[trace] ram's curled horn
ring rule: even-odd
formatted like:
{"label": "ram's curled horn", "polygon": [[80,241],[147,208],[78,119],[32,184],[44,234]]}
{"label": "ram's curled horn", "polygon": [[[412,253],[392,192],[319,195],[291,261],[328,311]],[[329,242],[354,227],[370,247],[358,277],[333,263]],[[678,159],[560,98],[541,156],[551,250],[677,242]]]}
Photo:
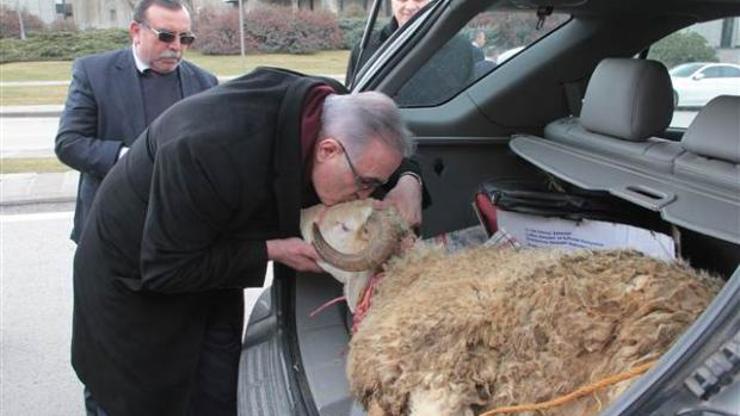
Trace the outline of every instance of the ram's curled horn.
{"label": "ram's curled horn", "polygon": [[356,253],[342,253],[330,245],[322,235],[317,223],[313,223],[312,227],[313,239],[313,244],[321,258],[328,263],[342,270],[354,272],[373,270],[388,259],[396,250],[402,238],[407,233],[406,229],[398,224],[398,215],[392,207],[384,209],[376,209],[368,218],[364,226],[368,234],[368,244],[366,248]]}

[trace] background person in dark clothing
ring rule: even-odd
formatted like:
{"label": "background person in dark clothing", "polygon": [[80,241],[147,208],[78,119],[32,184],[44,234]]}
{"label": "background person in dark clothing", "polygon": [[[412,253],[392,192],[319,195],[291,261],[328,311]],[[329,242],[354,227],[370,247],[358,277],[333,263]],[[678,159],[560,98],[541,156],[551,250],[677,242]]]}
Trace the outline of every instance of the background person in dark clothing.
{"label": "background person in dark clothing", "polygon": [[353,46],[348,64],[345,80],[345,84],[348,86],[353,76],[390,36],[395,30],[404,25],[420,10],[430,1],[428,0],[391,0],[392,17],[390,22],[379,31],[373,33],[363,53],[362,61],[359,61],[360,47],[359,43]]}
{"label": "background person in dark clothing", "polygon": [[62,162],[80,172],[73,230],[71,238],[77,242],[101,180],[128,149],[143,130],[162,112],[177,101],[216,85],[217,81],[214,76],[192,64],[182,60],[184,53],[195,38],[191,31],[191,20],[187,9],[177,0],[142,0],[136,5],[129,29],[133,47],[117,51],[93,55],[76,60],[73,66],[71,84],[55,142],[55,152]]}
{"label": "background person in dark clothing", "polygon": [[[453,37],[422,66],[418,70],[396,94],[393,98],[399,106],[406,107],[436,105],[441,103],[452,97],[474,79],[475,55],[476,48],[463,36],[459,34]],[[390,22],[379,31],[373,32],[360,59],[360,47],[359,43],[354,46],[349,59],[345,82],[346,86],[352,82],[352,78],[383,44],[398,28],[402,27],[430,1],[428,0],[391,0],[393,16]]]}
{"label": "background person in dark clothing", "polygon": [[[235,415],[240,336],[243,324],[243,287],[262,286],[268,260],[275,261],[275,279],[295,278],[295,271],[319,271],[314,248],[299,238],[300,208],[318,203],[333,204],[397,189],[403,158],[409,151],[399,113],[392,100],[378,93],[336,95],[345,89],[333,80],[306,76],[278,69],[261,69],[179,102],[156,119],[103,181],[75,254],[72,364],[100,407],[110,415]],[[420,203],[413,197],[405,203]]]}
{"label": "background person in dark clothing", "polygon": [[486,41],[486,35],[484,30],[480,29],[476,29],[473,33],[473,38],[471,42],[473,49],[474,61],[478,62],[486,59],[485,51]]}

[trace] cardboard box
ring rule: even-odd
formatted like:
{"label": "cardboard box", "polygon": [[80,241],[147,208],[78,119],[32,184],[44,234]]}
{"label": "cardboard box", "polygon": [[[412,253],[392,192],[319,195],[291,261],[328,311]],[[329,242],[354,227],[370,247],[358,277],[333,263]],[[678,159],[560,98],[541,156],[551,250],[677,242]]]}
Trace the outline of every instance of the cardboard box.
{"label": "cardboard box", "polygon": [[560,218],[546,217],[518,213],[497,209],[497,220],[499,228],[504,230],[520,244],[525,247],[550,247],[568,250],[579,249],[606,249],[629,248],[637,250],[651,256],[667,260],[676,259],[676,248],[673,238],[665,234],[629,225],[602,221],[590,220],[574,221]]}

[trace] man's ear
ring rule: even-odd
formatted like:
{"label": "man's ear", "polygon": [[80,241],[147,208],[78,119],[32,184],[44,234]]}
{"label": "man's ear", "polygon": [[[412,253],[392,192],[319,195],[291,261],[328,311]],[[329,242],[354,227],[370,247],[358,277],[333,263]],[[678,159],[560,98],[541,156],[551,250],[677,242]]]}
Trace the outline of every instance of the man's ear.
{"label": "man's ear", "polygon": [[315,156],[317,161],[322,162],[330,159],[341,152],[341,148],[335,139],[331,137],[324,137],[326,138],[318,139],[316,145]]}
{"label": "man's ear", "polygon": [[135,44],[139,44],[140,42],[139,38],[141,29],[141,25],[134,21],[130,21],[132,22],[129,25],[129,33],[130,37]]}

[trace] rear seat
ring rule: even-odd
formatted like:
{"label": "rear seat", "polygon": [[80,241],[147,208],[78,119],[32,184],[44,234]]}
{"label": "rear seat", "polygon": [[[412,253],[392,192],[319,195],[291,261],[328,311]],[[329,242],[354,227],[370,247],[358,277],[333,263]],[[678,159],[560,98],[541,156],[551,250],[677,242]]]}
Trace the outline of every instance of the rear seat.
{"label": "rear seat", "polygon": [[688,179],[694,182],[715,185],[731,189],[736,191],[740,190],[740,96],[719,96],[710,101],[700,112],[691,124],[684,135],[680,144],[686,152],[677,157],[674,163],[674,173],[676,177]]}
{"label": "rear seat", "polygon": [[690,125],[681,142],[673,142],[651,137],[666,128],[671,109],[665,94],[671,90],[665,78],[665,69],[657,63],[634,60],[608,59],[598,66],[589,84],[581,119],[573,118],[556,121],[547,126],[545,138],[528,135],[516,135],[508,144],[515,153],[544,171],[582,189],[593,191],[602,191],[661,214],[662,219],[680,227],[734,244],[740,244],[740,150],[740,96],[719,96],[705,106]]}
{"label": "rear seat", "polygon": [[673,109],[672,88],[669,76],[664,66],[656,61],[619,58],[607,58],[596,67],[588,85],[580,118],[571,117],[554,121],[545,127],[545,138],[608,157],[617,156],[619,160],[667,173],[671,172],[674,160],[685,151],[679,143],[653,137],[666,129],[672,117]]}

